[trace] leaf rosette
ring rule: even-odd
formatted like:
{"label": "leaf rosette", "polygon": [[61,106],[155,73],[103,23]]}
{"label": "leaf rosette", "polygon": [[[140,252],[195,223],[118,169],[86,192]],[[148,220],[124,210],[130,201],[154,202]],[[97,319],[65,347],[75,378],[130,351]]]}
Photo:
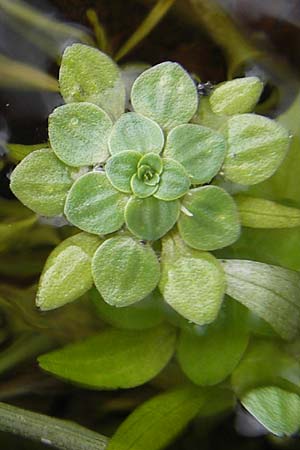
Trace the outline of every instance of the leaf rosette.
{"label": "leaf rosette", "polygon": [[[56,108],[49,117],[49,143],[26,156],[12,172],[11,189],[24,204],[38,214],[52,217],[63,214],[70,223],[84,232],[60,244],[47,261],[40,282],[37,303],[41,309],[52,309],[74,300],[95,284],[103,299],[110,306],[125,307],[149,298],[158,286],[166,302],[185,319],[201,325],[213,322],[220,310],[226,289],[226,275],[222,264],[209,252],[231,245],[239,238],[241,225],[265,226],[266,220],[261,219],[259,199],[250,199],[247,203],[230,195],[226,187],[258,184],[271,176],[280,165],[288,150],[290,138],[288,131],[274,120],[252,113],[264,86],[258,78],[252,77],[225,82],[215,88],[209,98],[200,99],[194,80],[178,63],[164,62],[143,71],[132,84],[130,102],[126,105],[126,87],[121,71],[111,58],[98,50],[82,44],[74,44],[65,50],[60,67],[59,84],[65,104]],[[299,213],[273,204],[274,216],[266,222],[276,228],[277,212],[292,214],[298,224]],[[215,126],[206,126],[208,122],[203,115],[203,104],[209,109],[210,122],[215,117]],[[67,278],[63,272],[71,257],[72,262]],[[251,218],[244,209],[251,204]],[[190,295],[182,301],[187,291]],[[82,273],[82,282],[77,281]]]}

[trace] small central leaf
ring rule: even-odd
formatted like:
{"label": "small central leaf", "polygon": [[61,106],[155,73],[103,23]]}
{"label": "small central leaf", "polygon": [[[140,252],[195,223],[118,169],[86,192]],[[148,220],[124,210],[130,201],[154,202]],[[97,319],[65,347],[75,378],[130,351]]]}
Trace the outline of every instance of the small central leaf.
{"label": "small central leaf", "polygon": [[147,167],[153,171],[153,173],[157,172],[155,173],[161,174],[161,173],[163,169],[163,164],[161,159],[160,156],[154,153],[148,153],[141,158],[138,164],[138,167],[146,166]]}
{"label": "small central leaf", "polygon": [[144,181],[144,182],[151,181],[155,173],[155,172],[150,166],[146,165],[140,165],[142,166],[138,167],[137,175],[139,180]]}

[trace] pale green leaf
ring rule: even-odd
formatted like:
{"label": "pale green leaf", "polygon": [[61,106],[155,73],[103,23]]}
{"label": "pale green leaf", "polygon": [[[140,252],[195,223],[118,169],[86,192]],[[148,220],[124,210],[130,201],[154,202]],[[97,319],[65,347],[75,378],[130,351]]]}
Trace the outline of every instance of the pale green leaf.
{"label": "pale green leaf", "polygon": [[157,154],[153,153],[148,153],[143,156],[139,162],[138,167],[141,168],[144,166],[148,166],[155,172],[159,174],[161,174],[163,168],[163,164],[161,159]]}
{"label": "pale green leaf", "polygon": [[159,200],[153,197],[149,197],[145,199],[131,198],[126,206],[125,213],[125,217],[126,225],[133,234],[139,238],[147,240],[155,240],[159,239],[167,233],[176,223],[180,212],[180,204],[178,200],[171,201],[167,202]]}
{"label": "pale green leaf", "polygon": [[120,191],[126,193],[131,193],[131,179],[136,172],[138,163],[142,155],[140,153],[133,151],[125,151],[112,156],[107,162],[105,168],[106,175],[113,186]]}
{"label": "pale green leaf", "polygon": [[67,193],[73,184],[72,173],[70,168],[66,166],[57,158],[52,150],[46,149],[41,149],[31,153],[16,167],[11,176],[11,182],[10,186],[12,191],[21,202],[35,212],[42,215],[49,216],[54,216],[62,214]]}
{"label": "pale green leaf", "polygon": [[58,158],[68,165],[78,167],[83,166],[94,165],[105,161],[109,157],[108,146],[108,139],[112,126],[112,122],[107,113],[92,103],[83,102],[81,103],[74,103],[61,106],[55,109],[49,117],[49,137],[51,146]]}
{"label": "pale green leaf", "polygon": [[290,137],[288,131],[281,125],[273,120],[254,114],[243,114],[236,115],[229,119],[227,127],[228,151],[223,168],[225,178],[236,183],[244,185],[251,185],[259,183],[267,179],[275,172],[282,162],[286,155],[290,144]]}
{"label": "pale green leaf", "polygon": [[209,128],[194,124],[183,124],[171,130],[167,137],[166,145],[163,156],[177,160],[183,165],[191,179],[192,184],[202,184],[210,182],[213,177],[219,172],[226,154],[226,142],[223,136],[215,131]]}
{"label": "pale green leaf", "polygon": [[163,171],[160,177],[160,180],[158,190],[155,192],[154,197],[166,201],[174,200],[181,197],[186,194],[189,189],[190,185],[190,180],[185,169],[181,164],[174,160],[165,158],[163,160]]}
{"label": "pale green leaf", "polygon": [[101,297],[99,293],[96,289],[92,289],[90,295],[100,318],[114,327],[127,329],[140,330],[151,328],[158,325],[163,322],[164,318],[162,305],[163,303],[163,299],[159,291],[155,290],[149,294],[146,298],[128,307],[117,308],[106,303]]}
{"label": "pale green leaf", "polygon": [[92,257],[101,241],[95,236],[84,233],[80,233],[76,235],[66,239],[53,250],[47,260],[40,279],[39,284],[36,301],[36,305],[43,311],[50,310],[60,307],[77,299],[91,288],[93,284],[91,265]]}
{"label": "pale green leaf", "polygon": [[93,277],[96,286],[105,301],[111,305],[120,307],[129,305],[143,299],[157,286],[160,276],[160,269],[158,259],[155,253],[149,245],[145,245],[130,237],[116,236],[105,241],[98,249],[93,257],[92,266]]}
{"label": "pale green leaf", "polygon": [[178,224],[180,234],[186,243],[192,247],[201,250],[213,250],[231,245],[238,239],[240,232],[240,223],[237,208],[231,196],[224,190],[216,186],[206,186],[191,190],[184,198],[181,209],[181,213]]}
{"label": "pale green leaf", "polygon": [[160,153],[164,144],[164,135],[159,125],[150,119],[134,112],[130,112],[122,115],[114,125],[109,140],[109,150],[112,155],[128,150],[129,151],[135,151],[141,153],[146,153],[150,152],[155,153]]}
{"label": "pale green leaf", "polygon": [[17,163],[19,162],[27,156],[34,151],[47,148],[48,147],[47,143],[45,143],[29,145],[10,143],[6,143],[6,149],[7,147],[9,153],[9,157],[12,161]]}
{"label": "pale green leaf", "polygon": [[267,430],[276,435],[281,437],[286,436],[290,436],[298,431],[300,426],[300,397],[296,394],[289,392],[277,387],[272,386],[268,386],[252,390],[245,395],[241,400],[242,404]]}
{"label": "pale green leaf", "polygon": [[228,115],[247,113],[252,112],[261,95],[263,88],[263,84],[258,77],[246,77],[244,78],[237,78],[233,80],[227,81],[216,87],[215,89],[209,98],[210,104],[212,109],[215,114]]}
{"label": "pale green leaf", "polygon": [[300,394],[300,364],[294,357],[287,353],[282,342],[277,339],[259,339],[251,342],[245,354],[239,364],[232,373],[231,383],[236,393],[240,396],[244,395],[248,391],[257,387],[268,385],[274,385]]}
{"label": "pale green leaf", "polygon": [[285,339],[292,339],[298,334],[300,325],[300,274],[294,271],[253,261],[241,260],[223,260],[223,266],[226,274],[227,282],[227,294],[240,302],[271,325],[280,336]]}
{"label": "pale green leaf", "polygon": [[62,59],[59,76],[60,89],[63,97],[66,103],[81,102],[86,102],[93,103],[102,108],[115,119],[119,117],[124,112],[125,104],[125,89],[120,72],[117,66],[110,57],[96,49],[82,44],[74,44],[65,50]]}
{"label": "pale green leaf", "polygon": [[185,373],[195,384],[202,385],[213,385],[219,383],[229,376],[241,358],[247,346],[248,340],[248,335],[245,326],[245,321],[246,313],[244,308],[236,302],[228,298],[224,302],[217,319],[204,330],[193,328],[190,330],[182,330],[179,341],[177,355],[181,368]]}
{"label": "pale green leaf", "polygon": [[289,207],[284,205],[260,198],[248,197],[250,196],[237,195],[234,198],[237,205],[242,226],[257,228],[283,228],[300,227],[300,209]]}
{"label": "pale green leaf", "polygon": [[154,120],[163,128],[168,130],[178,125],[189,122],[197,110],[198,102],[198,96],[195,84],[189,75],[179,64],[170,62],[164,62],[153,67],[143,72],[134,82],[131,95],[131,99],[134,110]]}
{"label": "pale green leaf", "polygon": [[137,174],[136,174],[132,177],[131,182],[131,187],[132,191],[136,197],[141,198],[141,199],[146,198],[150,196],[156,192],[158,188],[158,184],[151,185],[147,184],[142,180],[139,178]]}
{"label": "pale green leaf", "polygon": [[162,246],[161,264],[162,272],[159,288],[164,296],[165,301],[181,315],[192,322],[201,325],[210,323],[216,319],[222,303],[225,290],[225,276],[221,265],[211,254],[194,250],[187,247],[180,239],[178,235],[169,235],[163,239]]}
{"label": "pale green leaf", "polygon": [[84,175],[77,179],[69,193],[66,201],[65,210],[65,214],[67,218],[71,223],[84,231],[96,234],[108,234],[120,229],[124,222],[124,209],[127,199],[124,195],[117,191],[110,183],[104,173],[100,172],[92,172]]}
{"label": "pale green leaf", "polygon": [[137,408],[120,426],[111,440],[107,450],[160,450],[165,448],[188,424],[202,409],[206,398],[206,396],[203,390],[194,386],[184,386],[172,391],[166,392],[150,399]]}
{"label": "pale green leaf", "polygon": [[81,342],[69,345],[62,349],[56,350],[47,354],[40,356],[38,360],[41,368],[63,379],[94,389],[108,389],[129,388],[141,385],[153,378],[163,369],[173,355],[176,341],[176,329],[166,324],[157,327],[141,331],[108,329]]}

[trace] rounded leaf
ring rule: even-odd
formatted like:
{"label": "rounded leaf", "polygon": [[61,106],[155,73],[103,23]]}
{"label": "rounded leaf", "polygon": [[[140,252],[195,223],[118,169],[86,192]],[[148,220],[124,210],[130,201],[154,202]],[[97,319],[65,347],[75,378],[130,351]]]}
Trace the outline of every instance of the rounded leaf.
{"label": "rounded leaf", "polygon": [[112,122],[108,115],[100,108],[90,103],[74,103],[61,106],[55,109],[49,117],[49,137],[51,146],[58,158],[67,164],[76,167],[92,165],[103,162],[108,158],[108,139],[112,126]]}
{"label": "rounded leaf", "polygon": [[131,187],[132,191],[136,197],[141,198],[146,198],[150,196],[156,192],[158,188],[158,185],[150,185],[139,179],[137,174],[136,174],[132,177],[131,182]]}
{"label": "rounded leaf", "polygon": [[127,193],[131,193],[131,180],[132,176],[136,173],[139,160],[141,159],[142,154],[134,151],[124,151],[113,156],[106,162],[105,170],[107,177],[113,186],[120,191]]}
{"label": "rounded leaf", "polygon": [[189,189],[190,185],[190,180],[185,170],[181,164],[174,160],[165,158],[163,161],[163,171],[161,175],[158,189],[154,195],[156,198],[167,201],[174,200],[181,197],[186,194]]}
{"label": "rounded leaf", "polygon": [[45,265],[40,279],[36,301],[36,305],[43,311],[51,310],[60,307],[77,299],[92,287],[93,281],[91,270],[91,260],[93,255],[100,243],[100,241],[98,237],[84,233],[80,233],[65,240],[54,249],[48,258]]}
{"label": "rounded leaf", "polygon": [[181,163],[186,170],[191,180],[192,184],[202,184],[210,182],[213,177],[218,173],[223,163],[226,153],[226,142],[223,136],[217,132],[209,128],[194,124],[183,124],[173,129],[168,135],[163,156],[174,159]]}
{"label": "rounded leaf", "polygon": [[96,286],[105,301],[109,304],[115,306],[126,306],[141,300],[147,296],[157,285],[160,277],[160,268],[157,256],[149,245],[145,245],[130,237],[114,237],[105,241],[98,249],[93,258],[92,265],[93,278]]}
{"label": "rounded leaf", "polygon": [[206,186],[191,190],[184,199],[181,210],[182,211],[178,222],[179,231],[181,236],[188,245],[199,250],[213,250],[225,247],[230,245],[238,239],[240,232],[240,223],[236,205],[231,196],[224,190],[215,186]]}
{"label": "rounded leaf", "polygon": [[140,301],[127,307],[117,308],[106,303],[101,297],[99,293],[96,289],[93,289],[90,294],[94,305],[101,319],[113,326],[119,328],[126,329],[141,330],[151,328],[158,325],[164,321],[164,315],[162,306],[163,299],[159,291],[155,290],[148,295],[147,297]]}
{"label": "rounded leaf", "polygon": [[146,153],[150,152],[155,153],[160,153],[164,145],[164,135],[162,129],[152,120],[134,112],[126,113],[121,116],[114,125],[109,140],[109,149],[111,154],[113,155],[127,150],[134,151],[141,153]]}
{"label": "rounded leaf", "polygon": [[300,424],[300,399],[299,395],[295,394],[274,386],[269,386],[265,387],[261,387],[248,392],[241,400],[243,406],[269,431],[278,436],[291,436],[299,430]]}
{"label": "rounded leaf", "polygon": [[258,77],[247,77],[243,78],[237,78],[233,80],[227,81],[216,87],[209,98],[209,100],[213,113],[221,115],[229,115],[247,113],[253,110],[261,95],[263,88],[263,84]]}
{"label": "rounded leaf", "polygon": [[227,136],[228,142],[228,152],[223,166],[224,176],[231,181],[244,185],[253,185],[261,182],[270,177],[275,172],[282,162],[288,150],[290,142],[290,137],[288,131],[281,125],[273,120],[254,114],[242,114],[234,116],[228,120]]}
{"label": "rounded leaf", "polygon": [[144,115],[156,121],[159,125],[165,129],[170,129],[180,124],[189,122],[196,112],[198,105],[198,96],[195,84],[189,75],[179,64],[170,62],[164,62],[153,67],[143,72],[136,80],[133,85],[131,96],[131,100],[135,111]]}
{"label": "rounded leaf", "polygon": [[68,190],[70,189],[74,181],[72,178],[72,171],[57,158],[52,150],[46,149],[41,149],[31,153],[12,171],[10,188],[17,198],[25,205],[38,214],[49,216],[55,216],[63,213],[64,205]]}
{"label": "rounded leaf", "polygon": [[67,197],[65,208],[65,214],[67,218],[72,224],[85,231],[96,234],[108,234],[120,229],[124,222],[124,210],[127,199],[124,195],[115,190],[108,180],[104,173],[96,172],[91,172],[80,177],[74,184]]}
{"label": "rounded leaf", "polygon": [[168,202],[162,201],[153,197],[149,197],[144,199],[134,198],[130,199],[126,206],[125,213],[125,218],[126,224],[130,231],[136,236],[141,239],[150,240],[155,240],[159,239],[167,233],[176,223],[180,212],[180,204],[178,200],[170,201]]}
{"label": "rounded leaf", "polygon": [[163,242],[161,261],[162,272],[159,287],[166,302],[182,316],[192,322],[201,325],[208,324],[215,320],[217,316],[222,303],[225,291],[225,275],[222,267],[218,260],[211,254],[190,249],[180,240],[180,245],[177,244],[178,238],[173,239],[172,235],[165,238]]}
{"label": "rounded leaf", "polygon": [[153,153],[147,153],[147,154],[143,156],[139,162],[138,166],[139,168],[143,166],[148,166],[155,172],[159,174],[162,172],[163,166],[162,160],[157,154]]}
{"label": "rounded leaf", "polygon": [[74,44],[65,50],[62,58],[59,76],[59,81],[61,93],[66,103],[81,102],[90,102],[102,108],[114,118],[118,118],[124,111],[125,107],[125,87],[118,67],[111,58],[97,49],[86,45],[78,44]]}

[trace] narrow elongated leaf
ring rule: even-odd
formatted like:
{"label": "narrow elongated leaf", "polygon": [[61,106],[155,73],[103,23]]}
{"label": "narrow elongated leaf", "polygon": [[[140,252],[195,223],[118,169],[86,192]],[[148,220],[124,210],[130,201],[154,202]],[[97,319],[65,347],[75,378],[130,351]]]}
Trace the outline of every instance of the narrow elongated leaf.
{"label": "narrow elongated leaf", "polygon": [[264,427],[277,436],[290,436],[298,431],[300,426],[300,398],[298,395],[273,386],[269,386],[256,389],[249,392],[241,399],[243,405]]}
{"label": "narrow elongated leaf", "polygon": [[244,260],[223,260],[223,266],[226,274],[227,282],[227,294],[239,301],[260,317],[267,321],[282,338],[287,339],[291,339],[296,336],[299,331],[300,323],[300,274],[290,270],[257,262]]}
{"label": "narrow elongated leaf", "polygon": [[93,277],[97,288],[105,301],[111,305],[116,306],[126,306],[141,300],[152,292],[157,285],[160,277],[160,269],[158,259],[155,253],[149,245],[145,245],[130,237],[114,237],[105,241],[98,249],[93,258],[92,267]]}
{"label": "narrow elongated leaf", "polygon": [[94,48],[80,44],[74,44],[65,50],[62,59],[59,76],[60,89],[63,97],[66,103],[81,102],[88,102],[93,103],[102,108],[114,118],[118,118],[124,111],[125,105],[125,89],[119,69],[112,59],[105,54]]}
{"label": "narrow elongated leaf", "polygon": [[190,190],[184,198],[182,203],[181,214],[178,222],[178,226],[180,234],[186,243],[193,248],[201,250],[213,250],[228,246],[238,239],[240,232],[240,222],[236,206],[231,196],[225,190],[215,186],[206,186]]}
{"label": "narrow elongated leaf", "polygon": [[12,191],[20,201],[35,212],[42,215],[49,216],[56,216],[63,212],[64,205],[67,194],[73,183],[72,174],[71,170],[57,158],[52,150],[48,149],[41,149],[31,153],[16,167],[11,176],[11,182],[10,186]]}
{"label": "narrow elongated leaf", "polygon": [[175,224],[178,218],[180,211],[180,204],[178,200],[175,200],[167,202],[151,197],[142,199],[132,197],[126,205],[125,216],[126,225],[133,234],[139,238],[147,240],[155,240],[159,239],[167,233]]}
{"label": "narrow elongated leaf", "polygon": [[283,343],[278,340],[262,339],[252,341],[239,364],[232,373],[231,382],[236,393],[241,397],[248,391],[261,386],[272,385],[300,394],[300,365],[298,361],[285,350]]}
{"label": "narrow elongated leaf", "polygon": [[124,329],[141,330],[154,327],[163,322],[164,316],[162,305],[163,305],[163,299],[160,293],[157,289],[150,293],[147,297],[140,301],[127,307],[117,308],[106,303],[101,297],[99,293],[96,289],[91,289],[90,296],[101,319],[113,326]]}
{"label": "narrow elongated leaf", "polygon": [[135,81],[132,88],[131,99],[135,111],[146,116],[157,122],[163,128],[168,130],[178,125],[189,122],[197,110],[198,102],[198,96],[195,84],[189,75],[179,64],[170,62],[164,62],[153,67],[143,72]]}
{"label": "narrow elongated leaf", "polygon": [[37,306],[43,310],[49,310],[57,308],[73,301],[77,299],[92,287],[93,283],[91,264],[92,256],[101,242],[98,237],[84,233],[80,233],[69,238],[64,241],[54,249],[47,260],[40,279],[36,302]]}
{"label": "narrow elongated leaf", "polygon": [[142,331],[107,329],[101,333],[83,341],[49,353],[39,357],[39,364],[45,370],[61,378],[92,388],[106,389],[130,388],[143,384],[157,375],[168,362],[174,352],[176,337],[175,329],[166,324],[157,327]]}
{"label": "narrow elongated leaf", "polygon": [[15,162],[19,162],[27,156],[34,151],[47,148],[47,143],[28,145],[21,144],[7,143],[6,146],[9,152],[9,158]]}
{"label": "narrow elongated leaf", "polygon": [[221,306],[225,289],[225,277],[221,265],[211,254],[190,249],[186,246],[177,235],[173,234],[164,238],[163,243],[161,259],[162,273],[159,287],[164,297],[165,301],[181,315],[190,321],[200,325],[206,324],[215,320]]}
{"label": "narrow elongated leaf", "polygon": [[51,146],[58,158],[68,165],[77,167],[93,165],[104,162],[109,157],[108,146],[108,139],[112,126],[112,122],[107,113],[92,103],[83,102],[64,105],[56,108],[49,117],[49,137]]}
{"label": "narrow elongated leaf", "polygon": [[120,229],[124,222],[124,209],[127,199],[124,195],[116,190],[111,184],[104,173],[98,172],[92,172],[84,175],[77,179],[69,193],[66,200],[65,211],[65,215],[72,224],[85,231],[96,234],[108,234]]}
{"label": "narrow elongated leaf", "polygon": [[210,104],[214,113],[224,115],[222,114],[229,115],[238,114],[251,112],[258,101],[263,89],[263,83],[256,77],[247,77],[243,78],[237,78],[223,83],[215,89],[209,98]]}
{"label": "narrow elongated leaf", "polygon": [[163,156],[167,158],[171,158],[176,160],[182,164],[190,177],[193,184],[202,184],[210,182],[213,177],[219,172],[226,154],[226,142],[223,136],[210,128],[194,124],[184,124],[178,126],[171,130],[167,137],[166,145]]}
{"label": "narrow elongated leaf", "polygon": [[272,120],[265,117],[253,114],[242,114],[236,115],[229,119],[227,126],[228,146],[228,151],[223,168],[225,177],[233,182],[245,185],[253,185],[262,182],[271,176],[275,172],[282,162],[286,155],[290,144],[290,139],[288,131],[280,124]]}
{"label": "narrow elongated leaf", "polygon": [[146,153],[150,152],[155,153],[160,153],[164,144],[164,135],[162,129],[155,122],[148,118],[134,112],[130,112],[122,115],[114,125],[109,140],[109,145],[110,153],[113,155],[120,152],[127,151],[135,151],[141,153]]}
{"label": "narrow elongated leaf", "polygon": [[14,242],[20,242],[24,237],[26,232],[32,228],[37,221],[37,217],[33,215],[22,219],[16,220],[12,220],[0,223],[0,252],[4,251],[10,247]]}
{"label": "narrow elongated leaf", "polygon": [[267,200],[260,198],[256,198],[240,195],[234,197],[237,204],[241,222],[243,226],[255,228],[288,228],[300,226],[300,209],[289,207]]}
{"label": "narrow elongated leaf", "polygon": [[177,356],[181,367],[186,374],[195,384],[202,385],[213,385],[220,382],[230,375],[232,371],[239,361],[245,351],[248,341],[248,334],[245,328],[245,309],[236,302],[228,298],[223,302],[223,306],[216,321],[205,329],[197,333],[197,329],[186,330],[182,330],[179,341]]}
{"label": "narrow elongated leaf", "polygon": [[186,426],[199,412],[203,406],[206,396],[202,389],[191,386],[185,386],[159,395],[149,400],[136,409],[121,425],[111,440],[107,450],[159,450],[165,448]]}

